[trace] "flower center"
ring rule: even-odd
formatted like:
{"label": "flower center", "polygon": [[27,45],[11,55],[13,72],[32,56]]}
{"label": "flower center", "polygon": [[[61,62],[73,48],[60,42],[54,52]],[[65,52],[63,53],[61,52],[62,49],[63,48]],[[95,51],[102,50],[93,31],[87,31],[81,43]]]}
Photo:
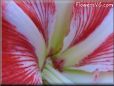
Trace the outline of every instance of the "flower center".
{"label": "flower center", "polygon": [[57,8],[56,12],[56,16],[55,20],[54,29],[52,36],[50,37],[47,49],[47,55],[43,64],[42,70],[43,70],[46,64],[47,58],[51,58],[51,60],[55,68],[60,70],[62,68],[62,64],[65,62],[62,60],[55,60],[55,55],[59,53],[61,50],[63,46],[63,42],[65,37],[66,36],[68,31],[70,27],[71,18],[72,10],[72,2],[73,4],[72,0],[68,2],[63,2],[65,3],[58,1],[56,1],[56,8]]}

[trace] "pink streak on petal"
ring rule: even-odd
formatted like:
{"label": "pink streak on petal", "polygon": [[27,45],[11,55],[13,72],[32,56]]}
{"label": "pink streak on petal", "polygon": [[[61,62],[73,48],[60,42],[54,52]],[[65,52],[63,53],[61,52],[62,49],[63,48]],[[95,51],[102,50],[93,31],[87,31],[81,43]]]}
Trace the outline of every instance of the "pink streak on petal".
{"label": "pink streak on petal", "polygon": [[100,74],[98,69],[96,69],[93,73],[93,83],[97,83],[97,81],[99,78]]}
{"label": "pink streak on petal", "polygon": [[27,40],[28,39],[23,36],[23,35],[16,31],[16,28],[9,23],[3,18],[2,23],[2,35],[3,33],[2,38],[2,83],[5,84],[37,84],[35,85],[40,84],[42,84],[42,80],[40,76],[40,71],[38,65],[38,60],[34,51],[35,51],[33,47]]}
{"label": "pink streak on petal", "polygon": [[58,59],[54,60],[52,59],[53,64],[54,68],[60,70],[58,71],[63,71],[62,68],[63,70],[64,60],[62,59]]}

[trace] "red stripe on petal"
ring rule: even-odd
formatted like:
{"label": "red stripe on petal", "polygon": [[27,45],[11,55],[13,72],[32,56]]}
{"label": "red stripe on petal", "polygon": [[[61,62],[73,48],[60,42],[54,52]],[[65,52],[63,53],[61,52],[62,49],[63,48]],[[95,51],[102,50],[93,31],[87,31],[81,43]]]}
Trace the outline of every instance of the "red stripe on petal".
{"label": "red stripe on petal", "polygon": [[[91,7],[93,6],[87,7],[81,6],[76,3],[75,2],[73,9],[72,21],[71,25],[73,25],[75,26],[70,29],[76,29],[75,31],[75,35],[70,45],[71,46],[72,46],[82,41],[88,37],[94,30],[95,32],[95,28],[96,30],[97,28],[102,22],[107,15],[111,7],[102,7],[104,6],[98,7]],[[96,3],[91,3],[89,2],[87,3],[83,2],[79,3],[82,4],[94,4]],[[107,4],[102,2],[101,4],[104,5],[102,4]]]}
{"label": "red stripe on petal", "polygon": [[48,24],[50,21],[49,16],[53,17],[53,16],[55,12],[55,5],[53,0],[46,0],[48,1],[42,0],[32,0],[34,1],[30,0],[20,0],[22,1],[15,0],[15,1],[20,8],[31,18],[34,23],[38,28],[41,33],[43,34],[44,38],[46,41],[47,43],[48,37]]}
{"label": "red stripe on petal", "polygon": [[[0,3],[2,3],[0,6],[2,9],[3,10],[5,10],[5,6],[6,8],[5,4],[5,0],[4,0]],[[3,11],[2,10],[2,15],[4,15]],[[1,17],[1,13],[0,15]]]}
{"label": "red stripe on petal", "polygon": [[[86,57],[80,62],[78,66],[82,67],[87,65],[87,66],[91,65],[95,65],[96,66],[95,69],[96,71],[96,67],[99,71],[113,71],[113,67],[114,63],[113,62],[114,56],[113,55],[114,49],[113,45],[114,47],[113,41],[114,33],[112,33],[106,40],[106,41],[102,43],[102,45],[98,48],[91,54]],[[98,65],[100,66],[97,66]]]}
{"label": "red stripe on petal", "polygon": [[5,84],[41,84],[42,82],[40,75],[40,71],[38,65],[38,61],[37,56],[36,56],[34,51],[35,51],[33,47],[27,40],[28,39],[23,36],[23,35],[16,31],[16,28],[9,23],[5,20],[3,18],[2,23],[2,83]]}

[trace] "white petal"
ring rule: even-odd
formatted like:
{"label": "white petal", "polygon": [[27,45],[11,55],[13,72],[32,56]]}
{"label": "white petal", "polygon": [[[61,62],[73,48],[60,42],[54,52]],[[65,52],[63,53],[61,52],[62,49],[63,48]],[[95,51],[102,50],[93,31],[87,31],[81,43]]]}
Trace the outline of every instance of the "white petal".
{"label": "white petal", "polygon": [[112,72],[100,73],[100,74],[97,80],[96,81],[95,83],[94,78],[94,77],[92,73],[82,72],[78,71],[74,73],[64,72],[63,75],[65,75],[68,79],[72,80],[75,84],[95,84],[93,83],[98,84],[113,84],[113,73]]}

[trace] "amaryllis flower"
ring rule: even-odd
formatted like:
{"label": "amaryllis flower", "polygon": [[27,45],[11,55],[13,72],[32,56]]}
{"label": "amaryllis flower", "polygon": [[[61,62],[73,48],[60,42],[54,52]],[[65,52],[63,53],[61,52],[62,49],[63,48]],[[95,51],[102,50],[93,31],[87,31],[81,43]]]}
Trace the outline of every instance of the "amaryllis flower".
{"label": "amaryllis flower", "polygon": [[[104,2],[100,2],[100,6],[92,6],[97,2],[82,2],[78,3],[76,0],[66,0],[68,1],[63,0],[59,1],[60,0],[3,0],[2,5],[2,84],[32,84],[36,85],[43,84],[79,84],[90,83],[88,84],[97,83],[95,84],[102,83],[113,83],[113,58],[114,60],[113,51],[113,38],[114,34],[113,29],[113,6],[106,6],[113,3]],[[90,6],[81,6],[85,4],[94,4]]]}

